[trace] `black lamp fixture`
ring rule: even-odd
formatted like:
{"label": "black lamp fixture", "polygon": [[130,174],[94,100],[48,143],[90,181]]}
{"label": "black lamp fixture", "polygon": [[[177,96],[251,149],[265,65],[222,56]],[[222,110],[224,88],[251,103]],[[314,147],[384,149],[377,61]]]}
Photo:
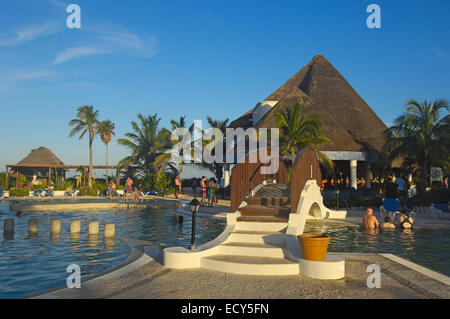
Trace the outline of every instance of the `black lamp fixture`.
{"label": "black lamp fixture", "polygon": [[189,204],[191,212],[194,214],[196,214],[199,210],[200,206],[200,202],[195,198],[189,203],[191,204]]}
{"label": "black lamp fixture", "polygon": [[200,206],[200,202],[195,198],[189,204],[191,212],[192,212],[192,226],[191,245],[191,250],[194,250],[195,248],[195,240],[196,220],[196,214],[199,210]]}

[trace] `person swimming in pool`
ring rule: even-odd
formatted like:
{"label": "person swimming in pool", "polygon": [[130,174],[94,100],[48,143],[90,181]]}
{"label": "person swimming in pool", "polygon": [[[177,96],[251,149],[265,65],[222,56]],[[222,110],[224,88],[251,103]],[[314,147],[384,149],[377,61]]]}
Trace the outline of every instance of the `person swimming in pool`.
{"label": "person swimming in pool", "polygon": [[386,217],[385,220],[385,221],[381,226],[382,229],[395,229],[396,227],[392,222],[391,224],[391,220],[390,217]]}

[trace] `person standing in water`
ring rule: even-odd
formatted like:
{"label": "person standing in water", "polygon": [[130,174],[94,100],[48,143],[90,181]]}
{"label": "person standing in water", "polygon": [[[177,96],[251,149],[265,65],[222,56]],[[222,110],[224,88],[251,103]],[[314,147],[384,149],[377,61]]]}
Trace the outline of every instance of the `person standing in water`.
{"label": "person standing in water", "polygon": [[362,218],[363,220],[364,226],[366,230],[372,230],[377,229],[379,228],[379,224],[377,219],[373,214],[373,210],[370,208],[368,208],[365,215],[364,214]]}

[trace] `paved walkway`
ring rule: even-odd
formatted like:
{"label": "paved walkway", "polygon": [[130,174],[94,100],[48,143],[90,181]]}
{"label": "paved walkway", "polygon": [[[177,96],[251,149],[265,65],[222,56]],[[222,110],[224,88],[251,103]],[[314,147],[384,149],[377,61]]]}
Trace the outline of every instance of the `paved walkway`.
{"label": "paved walkway", "polygon": [[[291,276],[253,276],[239,275],[210,271],[202,269],[182,270],[173,270],[162,267],[160,261],[154,260],[137,270],[122,277],[104,282],[100,285],[82,284],[82,289],[72,290],[66,289],[64,294],[60,294],[61,298],[114,298],[153,299],[158,298],[175,299],[289,299],[327,298],[348,299],[402,298],[450,298],[450,291],[449,286],[434,280],[379,255],[373,254],[342,254],[346,259],[346,277],[340,280],[330,281],[309,279],[301,275]],[[369,264],[378,264],[381,268],[381,288],[367,288],[367,278],[371,273],[366,272]]]}

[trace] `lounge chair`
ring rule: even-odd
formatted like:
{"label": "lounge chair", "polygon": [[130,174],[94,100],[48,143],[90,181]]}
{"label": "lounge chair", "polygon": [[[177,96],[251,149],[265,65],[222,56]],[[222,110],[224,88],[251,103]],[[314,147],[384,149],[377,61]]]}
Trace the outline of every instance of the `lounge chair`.
{"label": "lounge chair", "polygon": [[434,219],[438,218],[449,219],[450,219],[450,214],[449,205],[447,204],[434,204],[430,207],[431,213]]}
{"label": "lounge chair", "polygon": [[43,191],[44,190],[34,190],[33,193],[34,196],[37,197],[44,197],[45,195]]}
{"label": "lounge chair", "polygon": [[46,188],[45,191],[45,197],[54,197],[54,189],[52,188]]}
{"label": "lounge chair", "polygon": [[398,199],[392,198],[387,198],[383,199],[383,206],[380,206],[380,214],[381,220],[384,220],[385,216],[385,215],[389,215],[391,222],[394,222],[397,215],[400,215],[400,212],[398,210],[400,207],[400,203]]}

